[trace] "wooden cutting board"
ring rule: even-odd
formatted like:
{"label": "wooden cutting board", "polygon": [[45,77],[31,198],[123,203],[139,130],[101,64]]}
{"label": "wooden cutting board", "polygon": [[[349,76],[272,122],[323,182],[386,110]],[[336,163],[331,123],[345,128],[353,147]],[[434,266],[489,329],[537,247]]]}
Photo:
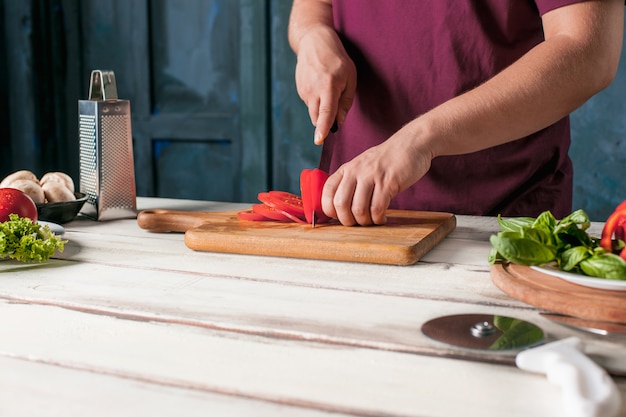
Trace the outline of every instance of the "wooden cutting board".
{"label": "wooden cutting board", "polygon": [[328,260],[400,265],[412,265],[436,245],[456,227],[456,217],[449,213],[396,210],[388,210],[387,215],[388,220],[386,225],[362,227],[348,227],[335,223],[317,224],[314,229],[309,225],[268,221],[258,222],[240,220],[237,216],[237,211],[221,212],[191,212],[164,210],[147,210],[139,213],[137,220],[140,228],[156,232],[185,232],[184,242],[192,250]]}
{"label": "wooden cutting board", "polygon": [[537,271],[529,267],[515,264],[506,263],[493,265],[491,269],[491,278],[495,285],[508,295],[533,306],[554,312],[589,320],[597,320],[618,323],[626,323],[626,292],[591,288],[571,283],[560,278]]}

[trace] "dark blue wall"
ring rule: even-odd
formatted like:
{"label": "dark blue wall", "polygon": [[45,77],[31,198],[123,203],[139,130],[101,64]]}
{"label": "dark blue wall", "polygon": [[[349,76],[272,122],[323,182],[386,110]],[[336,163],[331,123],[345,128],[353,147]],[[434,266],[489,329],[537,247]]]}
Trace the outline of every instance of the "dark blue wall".
{"label": "dark blue wall", "polygon": [[620,65],[617,76],[609,87],[595,96],[571,115],[572,143],[570,155],[574,163],[574,209],[582,208],[588,213],[592,220],[604,222],[615,206],[626,199],[626,48],[623,48]]}

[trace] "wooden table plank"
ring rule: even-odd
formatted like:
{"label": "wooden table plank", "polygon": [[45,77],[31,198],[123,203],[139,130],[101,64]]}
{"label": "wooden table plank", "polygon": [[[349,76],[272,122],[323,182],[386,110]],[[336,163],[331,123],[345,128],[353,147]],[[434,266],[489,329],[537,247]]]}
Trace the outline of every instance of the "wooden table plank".
{"label": "wooden table plank", "polygon": [[[10,301],[61,307],[136,320],[183,324],[204,328],[287,339],[314,340],[326,343],[434,355],[462,356],[474,358],[487,358],[484,353],[462,352],[431,340],[421,333],[421,325],[432,318],[448,314],[475,313],[507,315],[536,323],[548,333],[548,340],[575,335],[585,340],[592,352],[599,342],[606,361],[626,371],[626,358],[622,353],[622,346],[584,332],[579,332],[554,324],[523,304],[518,306],[484,296],[478,283],[492,286],[490,281],[483,279],[474,284],[471,297],[465,299],[441,296],[445,288],[460,285],[457,275],[439,275],[419,294],[370,292],[244,279],[228,276],[147,269],[132,269],[104,265],[54,261],[48,265],[25,267],[19,278],[0,280],[0,298]],[[51,266],[55,270],[63,268],[64,273],[52,277],[45,275]]]}
{"label": "wooden table plank", "polygon": [[208,415],[238,417],[256,416],[263,417],[324,417],[328,416],[349,417],[347,414],[335,413],[248,398],[238,395],[226,394],[157,384],[138,379],[120,377],[106,373],[83,370],[57,364],[51,364],[4,356],[0,356],[0,415],[15,417],[42,417],[53,416],[76,417],[112,417],[165,416],[205,417]]}
{"label": "wooden table plank", "polygon": [[358,292],[370,292],[398,294],[423,298],[429,291],[440,290],[439,280],[446,280],[449,298],[472,296],[473,292],[487,293],[490,299],[509,298],[490,283],[489,268],[485,260],[483,265],[471,269],[463,265],[422,262],[412,266],[396,267],[392,266],[343,262],[308,260],[202,252],[196,252],[186,249],[181,241],[157,241],[125,236],[103,237],[99,235],[86,236],[69,231],[65,236],[69,241],[64,252],[57,258],[86,263],[93,263],[137,269],[159,270],[194,273],[210,276],[273,282],[291,283],[295,285],[343,289]]}
{"label": "wooden table plank", "polygon": [[[151,270],[130,270],[125,268],[96,265],[55,262],[55,268],[63,268],[65,274],[53,278],[42,275],[43,269],[26,270],[16,279],[7,279],[0,282],[0,298],[33,304],[48,304],[132,319],[183,323],[194,326],[285,338],[316,339],[338,344],[349,344],[404,351],[422,351],[434,349],[431,341],[420,333],[421,324],[436,315],[474,309],[497,311],[494,307],[473,306],[468,303],[447,303],[398,295],[359,292],[277,283]],[[523,311],[504,307],[500,310],[518,315]],[[534,315],[534,311],[524,311],[525,315]]]}
{"label": "wooden table plank", "polygon": [[[546,381],[544,377],[526,373],[510,367],[420,356],[368,349],[352,348],[299,341],[277,340],[219,332],[171,324],[153,323],[97,315],[48,306],[0,303],[0,357],[17,351],[23,359],[150,383],[211,393],[231,393],[247,398],[299,407],[326,410],[335,410],[341,413],[368,416],[496,416],[556,416],[560,408],[559,389]],[[503,393],[503,387],[508,387],[511,396],[490,396],[492,392]],[[20,317],[20,326],[15,325],[13,317]]]}

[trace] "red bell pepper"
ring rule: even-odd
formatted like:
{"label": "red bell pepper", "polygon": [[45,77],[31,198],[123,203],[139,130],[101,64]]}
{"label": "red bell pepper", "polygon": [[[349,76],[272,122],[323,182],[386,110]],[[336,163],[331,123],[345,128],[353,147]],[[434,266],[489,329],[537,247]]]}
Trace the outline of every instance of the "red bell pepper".
{"label": "red bell pepper", "polygon": [[619,216],[616,225],[614,232],[615,239],[619,239],[623,241],[625,241],[626,216],[626,213],[623,213],[623,214]]}
{"label": "red bell pepper", "polygon": [[322,211],[322,193],[324,185],[329,176],[326,172],[318,168],[313,169],[305,169],[301,172],[300,179],[301,196],[304,210],[304,214],[307,222],[311,224],[315,223],[315,224],[328,222],[331,219]]}
{"label": "red bell pepper", "polygon": [[[613,213],[609,217],[606,222],[603,229],[600,242],[600,246],[609,251],[613,251],[613,236],[616,240],[620,240],[624,241],[626,237],[626,200],[618,205]],[[626,260],[626,248],[623,248],[620,253],[620,257]]]}
{"label": "red bell pepper", "polygon": [[[619,219],[618,222],[615,232],[615,235],[616,239],[619,239],[625,242],[626,242],[626,213],[625,213],[620,217],[620,221]],[[621,249],[619,256],[625,260],[626,260],[626,245],[625,247]]]}

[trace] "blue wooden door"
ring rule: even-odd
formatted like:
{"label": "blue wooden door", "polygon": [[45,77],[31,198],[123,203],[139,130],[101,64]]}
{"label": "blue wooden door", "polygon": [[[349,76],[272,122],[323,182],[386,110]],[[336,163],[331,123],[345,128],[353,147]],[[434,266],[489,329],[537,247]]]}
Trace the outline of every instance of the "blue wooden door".
{"label": "blue wooden door", "polygon": [[81,2],[81,21],[90,23],[83,32],[85,69],[112,69],[116,74],[119,96],[131,101],[137,189],[138,195],[230,201],[246,200],[268,186],[268,112],[267,75],[266,2],[257,0],[187,0],[119,1]]}

